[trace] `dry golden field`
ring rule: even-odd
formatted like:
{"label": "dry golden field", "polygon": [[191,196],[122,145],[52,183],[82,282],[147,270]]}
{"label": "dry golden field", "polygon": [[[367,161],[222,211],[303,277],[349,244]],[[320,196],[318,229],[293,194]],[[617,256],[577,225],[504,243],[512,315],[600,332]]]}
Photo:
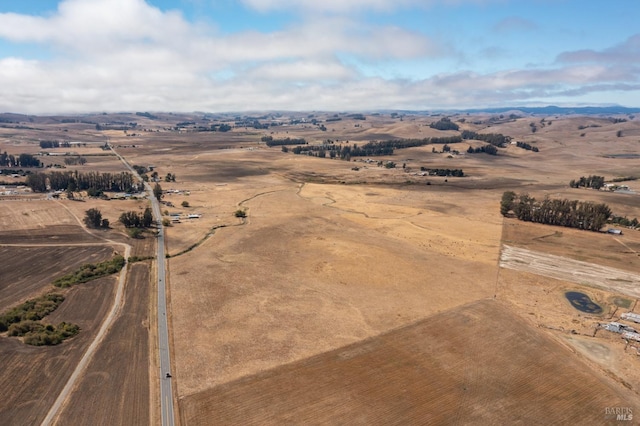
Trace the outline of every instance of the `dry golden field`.
{"label": "dry golden field", "polygon": [[[519,424],[606,423],[605,407],[640,407],[640,361],[635,346],[596,326],[615,319],[628,310],[640,311],[635,298],[601,282],[574,279],[575,260],[635,275],[640,269],[640,231],[628,230],[618,236],[519,222],[498,213],[503,191],[526,192],[535,197],[565,198],[607,203],[616,214],[640,218],[640,195],[570,188],[569,180],[600,174],[609,179],[640,175],[640,120],[614,123],[606,117],[526,116],[513,120],[485,114],[451,116],[463,130],[504,134],[540,149],[534,153],[510,144],[495,156],[467,153],[467,148],[485,145],[478,140],[449,145],[460,153],[443,153],[441,144],[397,150],[393,156],[336,160],[285,153],[261,142],[261,136],[304,138],[311,144],[327,141],[360,145],[373,140],[454,136],[460,132],[435,130],[428,126],[440,117],[406,114],[401,118],[383,114],[326,123],[325,133],[309,122],[261,129],[238,127],[227,133],[176,130],[176,122],[197,119],[197,115],[160,114],[157,120],[123,114],[108,119],[139,123],[135,131],[98,131],[91,124],[44,121],[35,123],[45,131],[0,129],[0,151],[38,153],[38,139],[70,137],[88,144],[72,149],[88,160],[76,170],[122,171],[120,162],[99,147],[107,141],[131,164],[154,167],[165,190],[163,212],[181,217],[166,230],[167,243],[173,374],[182,424],[404,424],[449,423]],[[34,245],[41,240],[83,244],[84,254],[95,241],[133,244],[116,220],[123,211],[144,209],[147,200],[47,201],[35,194],[28,201],[0,199],[0,230],[10,230]],[[110,383],[105,389],[76,393],[76,399],[96,402],[111,389],[141,400],[158,378],[136,375],[126,384],[114,382],[114,369],[131,359],[140,367],[146,352],[133,349],[121,324],[106,341],[120,342],[128,354],[102,366],[93,365],[78,389],[95,389],[99,380]],[[561,259],[558,276],[543,275],[541,268],[524,271],[504,257],[510,248],[544,259]],[[86,208],[99,207],[114,229],[89,235],[74,231]],[[575,310],[563,293],[581,290],[605,309],[599,316]],[[153,290],[147,296],[127,293],[127,314],[143,322],[153,298]],[[152,422],[114,396],[95,409],[95,413],[116,412]],[[463,169],[465,177],[422,176],[421,167]],[[150,253],[154,239],[146,238],[134,246],[134,254]],[[78,415],[85,408],[67,407],[63,419]],[[41,157],[46,164],[63,164],[60,156]],[[211,119],[233,124],[233,115],[218,115]],[[379,167],[377,161],[395,161],[397,168]],[[640,192],[640,180],[623,182]],[[166,173],[176,174],[176,182],[163,182]],[[287,123],[290,117],[284,113],[272,119]],[[130,288],[149,278],[141,273]],[[625,274],[626,286],[640,285]],[[103,122],[101,116],[89,116],[86,121]],[[236,210],[244,210],[246,219],[234,217]],[[321,122],[334,114],[315,114]],[[144,340],[144,330],[136,327],[138,338]]]}

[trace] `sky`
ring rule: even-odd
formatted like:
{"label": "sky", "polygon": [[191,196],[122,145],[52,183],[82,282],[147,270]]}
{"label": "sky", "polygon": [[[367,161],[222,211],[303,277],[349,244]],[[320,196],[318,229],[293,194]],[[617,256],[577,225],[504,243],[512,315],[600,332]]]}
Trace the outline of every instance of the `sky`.
{"label": "sky", "polygon": [[5,0],[0,2],[0,112],[39,114],[137,111],[208,112],[232,112],[273,110],[312,111],[430,110],[553,105],[567,106],[606,105],[640,106],[640,0],[395,0]]}

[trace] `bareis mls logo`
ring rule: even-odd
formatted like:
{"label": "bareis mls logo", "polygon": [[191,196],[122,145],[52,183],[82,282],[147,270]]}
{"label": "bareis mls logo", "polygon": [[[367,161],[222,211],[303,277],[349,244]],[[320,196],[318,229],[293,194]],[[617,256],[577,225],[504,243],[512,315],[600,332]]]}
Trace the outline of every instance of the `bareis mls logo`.
{"label": "bareis mls logo", "polygon": [[633,421],[633,415],[632,408],[628,407],[605,407],[605,419],[609,420],[626,421]]}

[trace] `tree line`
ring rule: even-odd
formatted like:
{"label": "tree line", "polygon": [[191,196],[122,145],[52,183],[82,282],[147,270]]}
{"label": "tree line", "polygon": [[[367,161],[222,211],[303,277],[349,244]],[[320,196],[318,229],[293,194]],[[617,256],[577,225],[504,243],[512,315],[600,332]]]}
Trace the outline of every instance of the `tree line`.
{"label": "tree line", "polygon": [[511,141],[511,137],[500,134],[498,133],[480,134],[473,131],[465,130],[461,132],[461,137],[466,140],[477,140],[484,141],[488,143],[497,147],[505,147]]}
{"label": "tree line", "polygon": [[635,229],[636,227],[637,229],[640,224],[640,223],[637,218],[630,219],[625,216],[624,217],[620,216],[612,216],[610,220],[611,223],[614,224],[631,228]]}
{"label": "tree line", "polygon": [[424,172],[428,172],[429,175],[441,176],[464,177],[464,173],[462,169],[444,169],[432,168],[420,167],[420,170]]}
{"label": "tree line", "polygon": [[[69,141],[65,141],[61,142],[53,140],[44,140],[39,143],[41,149],[59,148],[60,147],[68,148],[71,146]],[[84,145],[86,146],[86,142]]]}
{"label": "tree line", "polygon": [[281,139],[275,139],[271,136],[264,136],[260,139],[263,143],[264,141],[266,145],[270,147],[274,146],[297,145],[306,145],[307,141],[303,138],[291,138],[289,137]]}
{"label": "tree line", "polygon": [[516,144],[517,147],[522,148],[526,150],[529,150],[533,152],[539,152],[539,150],[537,147],[533,146],[528,143],[519,141],[517,141]]}
{"label": "tree line", "polygon": [[489,144],[488,144],[481,147],[472,148],[470,145],[466,152],[470,154],[481,153],[485,153],[490,155],[494,155],[494,156],[498,154],[498,150],[495,145]]}
{"label": "tree line", "polygon": [[4,152],[0,154],[0,167],[43,167],[43,166],[39,159],[35,158],[33,155],[29,154],[22,153],[17,156]]}
{"label": "tree line", "polygon": [[611,210],[606,204],[563,199],[551,199],[547,197],[539,201],[525,193],[517,194],[511,191],[503,192],[500,207],[500,211],[503,216],[507,216],[513,213],[519,220],[587,230],[598,232],[606,224],[611,215]]}
{"label": "tree line", "polygon": [[[418,139],[400,139],[381,141],[371,141],[360,146],[356,144],[351,145],[347,144],[335,144],[329,141],[326,142],[321,145],[316,145],[296,146],[290,150],[295,154],[305,154],[324,158],[328,154],[330,158],[338,158],[348,160],[352,157],[361,157],[384,156],[393,155],[395,149],[424,146],[430,144],[442,144],[457,143],[462,142],[461,136],[451,136],[449,137],[438,137]],[[283,152],[288,152],[289,148],[283,147]]]}
{"label": "tree line", "polygon": [[27,176],[25,184],[31,188],[33,192],[46,192],[48,187],[52,190],[73,191],[79,191],[92,189],[96,191],[133,192],[137,192],[143,190],[143,185],[136,182],[133,175],[127,172],[115,173],[104,172],[106,173],[93,172],[81,173],[77,171],[61,172],[57,171],[53,171],[48,173],[34,173]]}
{"label": "tree line", "polygon": [[595,189],[599,189],[603,187],[605,183],[605,179],[603,176],[591,175],[587,177],[581,177],[577,180],[571,180],[569,184],[570,188],[577,188],[582,187]]}

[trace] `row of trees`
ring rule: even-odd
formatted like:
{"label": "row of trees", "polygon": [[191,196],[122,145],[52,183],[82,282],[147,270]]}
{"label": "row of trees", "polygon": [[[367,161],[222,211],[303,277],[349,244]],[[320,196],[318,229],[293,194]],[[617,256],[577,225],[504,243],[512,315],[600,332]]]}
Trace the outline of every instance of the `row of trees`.
{"label": "row of trees", "polygon": [[499,210],[504,217],[512,213],[520,220],[553,225],[562,226],[593,231],[599,231],[604,226],[611,215],[611,210],[606,204],[563,199],[551,199],[547,197],[539,201],[525,193],[517,194],[511,190],[503,193]]}
{"label": "row of trees", "polygon": [[85,157],[79,156],[77,157],[65,157],[64,160],[65,165],[82,165],[86,164],[87,161]]}
{"label": "row of trees", "polygon": [[39,159],[36,158],[32,155],[23,153],[16,156],[9,154],[8,155],[6,151],[0,154],[0,167],[43,167],[43,166]]}
{"label": "row of trees", "polygon": [[[63,147],[68,149],[71,145],[69,141],[65,141],[61,142],[53,140],[44,140],[39,143],[41,149],[56,148]],[[86,143],[83,145],[86,146]]]}
{"label": "row of trees", "polygon": [[136,182],[133,175],[127,172],[115,173],[103,173],[95,172],[81,173],[77,171],[69,172],[52,171],[48,173],[34,173],[27,176],[26,183],[34,192],[46,192],[48,188],[55,191],[60,190],[79,191],[91,189],[98,191],[137,192],[143,190],[143,185]]}
{"label": "row of trees", "polygon": [[467,153],[471,154],[480,153],[485,153],[491,155],[497,155],[498,151],[495,145],[489,144],[479,147],[474,148],[470,146],[467,150]]}
{"label": "row of trees", "polygon": [[466,140],[477,140],[484,141],[488,143],[497,147],[505,147],[511,141],[511,137],[496,133],[486,134],[480,134],[469,130],[465,130],[461,133],[461,137]]}
{"label": "row of trees", "polygon": [[[350,145],[344,144],[335,144],[328,141],[322,145],[316,145],[296,146],[290,150],[295,154],[306,154],[321,157],[326,157],[328,153],[331,158],[349,159],[352,157],[363,157],[392,155],[395,149],[423,146],[430,144],[444,144],[444,145],[462,142],[461,136],[452,136],[450,137],[439,137],[419,139],[400,139],[381,141],[372,141],[360,146],[357,144]],[[288,152],[289,148],[283,147],[283,152]]]}
{"label": "row of trees", "polygon": [[610,219],[610,223],[631,228],[637,228],[640,224],[640,223],[637,218],[631,219],[630,219],[625,216],[626,217],[618,216],[614,216]]}
{"label": "row of trees", "polygon": [[263,143],[264,141],[266,145],[270,147],[274,146],[297,145],[304,145],[308,142],[303,138],[292,138],[288,137],[283,139],[275,139],[271,136],[264,136],[260,139]]}
{"label": "row of trees", "polygon": [[446,137],[437,137],[418,139],[401,139],[389,140],[378,142],[369,142],[385,147],[390,147],[395,149],[399,149],[423,146],[433,144],[441,144],[443,145],[459,143],[463,140],[461,136],[450,136]]}
{"label": "row of trees", "polygon": [[117,253],[112,259],[95,264],[88,263],[83,265],[74,271],[55,280],[53,283],[54,286],[62,288],[67,288],[77,284],[83,283],[105,276],[119,272],[125,265],[125,258]]}
{"label": "row of trees", "polygon": [[517,147],[522,148],[526,150],[529,150],[533,152],[539,152],[539,150],[537,147],[533,146],[528,143],[519,141],[517,141],[516,144]]}
{"label": "row of trees", "polygon": [[445,169],[431,168],[421,167],[420,170],[424,172],[428,172],[429,175],[441,176],[464,177],[464,173],[462,169]]}
{"label": "row of trees", "polygon": [[603,176],[591,175],[587,177],[581,177],[577,180],[571,180],[569,184],[571,188],[578,188],[582,187],[595,189],[599,189],[603,187],[605,183],[605,179]]}

